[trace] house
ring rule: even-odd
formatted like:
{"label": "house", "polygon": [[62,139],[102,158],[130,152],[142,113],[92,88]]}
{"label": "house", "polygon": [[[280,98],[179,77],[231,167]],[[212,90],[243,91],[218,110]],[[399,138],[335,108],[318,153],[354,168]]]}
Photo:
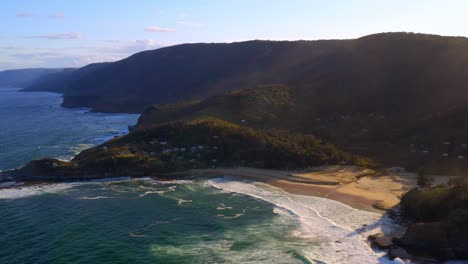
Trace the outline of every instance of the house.
{"label": "house", "polygon": [[464,156],[463,155],[459,155],[458,158],[459,159],[464,159]]}
{"label": "house", "polygon": [[443,153],[443,157],[448,157],[450,155],[447,153]]}
{"label": "house", "polygon": [[452,144],[448,141],[443,142],[444,145],[448,145]]}
{"label": "house", "polygon": [[160,145],[168,145],[168,142],[162,141],[161,140]]}
{"label": "house", "polygon": [[428,150],[424,150],[421,152],[425,155],[429,154],[429,151]]}
{"label": "house", "polygon": [[187,148],[180,148],[180,151],[184,151],[185,153],[186,149]]}
{"label": "house", "polygon": [[106,147],[101,148],[105,151],[109,149]]}
{"label": "house", "polygon": [[201,145],[200,146],[199,144],[198,149],[203,149],[205,147]]}
{"label": "house", "polygon": [[219,139],[219,136],[215,135],[211,137],[214,139]]}
{"label": "house", "polygon": [[244,123],[247,121],[244,119],[242,119],[241,122]]}
{"label": "house", "polygon": [[216,163],[218,161],[216,159],[212,159],[211,161],[212,163]]}

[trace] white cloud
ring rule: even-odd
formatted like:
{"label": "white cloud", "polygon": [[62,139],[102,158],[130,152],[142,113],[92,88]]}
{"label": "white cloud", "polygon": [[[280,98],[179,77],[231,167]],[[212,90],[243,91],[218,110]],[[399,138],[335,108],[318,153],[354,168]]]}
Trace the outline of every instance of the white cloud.
{"label": "white cloud", "polygon": [[35,15],[32,13],[17,13],[16,16],[18,18],[25,18],[32,17]]}
{"label": "white cloud", "polygon": [[149,32],[158,32],[163,33],[172,32],[176,31],[174,29],[158,27],[156,26],[150,26],[152,27],[148,27],[144,28],[144,31]]}
{"label": "white cloud", "polygon": [[88,46],[81,46],[54,48],[40,48],[29,50],[19,47],[17,49],[5,50],[5,56],[0,57],[0,69],[39,67],[81,67],[91,63],[100,62],[110,62],[123,59],[131,55],[142,51],[160,48],[167,45],[151,39],[145,39],[143,40],[126,41],[124,40],[103,40],[104,45]]}
{"label": "white cloud", "polygon": [[71,32],[69,33],[63,33],[53,34],[41,35],[27,36],[26,38],[44,39],[53,40],[76,40],[81,38],[81,33]]}
{"label": "white cloud", "polygon": [[181,21],[177,21],[176,23],[181,25],[195,27],[199,27],[204,25],[202,24],[191,21],[183,20]]}
{"label": "white cloud", "polygon": [[66,16],[65,15],[61,13],[56,13],[58,14],[54,14],[48,15],[48,18],[53,19],[64,19],[68,17]]}
{"label": "white cloud", "polygon": [[1,47],[0,47],[1,49],[8,50],[17,50],[22,48],[18,46],[3,46]]}

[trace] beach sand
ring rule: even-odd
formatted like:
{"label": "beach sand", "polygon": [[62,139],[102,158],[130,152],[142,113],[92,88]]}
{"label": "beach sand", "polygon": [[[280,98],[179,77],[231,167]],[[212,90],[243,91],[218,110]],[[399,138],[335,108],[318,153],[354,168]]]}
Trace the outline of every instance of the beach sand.
{"label": "beach sand", "polygon": [[[209,176],[213,175],[217,176],[221,175],[237,177],[265,183],[282,189],[287,192],[294,194],[322,197],[338,201],[358,209],[374,212],[378,212],[382,214],[387,210],[397,205],[400,201],[403,194],[417,186],[416,182],[417,175],[413,173],[379,172],[369,169],[360,168],[353,166],[322,166],[304,171],[299,171],[295,172],[289,171],[256,169],[243,167],[235,168],[224,168],[191,170],[185,173],[194,177],[204,175]],[[449,177],[439,176],[435,176],[435,183],[444,183],[448,181]]]}

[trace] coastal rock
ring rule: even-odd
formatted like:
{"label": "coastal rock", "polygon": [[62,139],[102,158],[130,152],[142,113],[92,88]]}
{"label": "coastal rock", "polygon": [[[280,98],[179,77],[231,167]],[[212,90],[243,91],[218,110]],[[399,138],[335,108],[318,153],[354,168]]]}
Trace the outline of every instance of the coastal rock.
{"label": "coastal rock", "polygon": [[[391,260],[395,260],[399,259],[400,261],[403,260],[407,260],[411,259],[411,255],[404,249],[400,247],[394,247],[389,250],[388,255]],[[404,261],[403,263],[405,263]]]}
{"label": "coastal rock", "polygon": [[386,236],[383,234],[379,233],[379,234],[370,235],[367,239],[371,242],[372,246],[376,247],[380,249],[388,249],[393,246],[392,237]]}
{"label": "coastal rock", "polygon": [[440,260],[455,259],[468,259],[468,195],[468,185],[462,184],[454,187],[438,186],[422,190],[418,189],[413,190],[404,195],[401,203],[404,214],[417,222],[409,225],[406,232],[401,239],[395,240],[395,244],[404,248],[409,252],[417,256],[430,257],[436,258]]}

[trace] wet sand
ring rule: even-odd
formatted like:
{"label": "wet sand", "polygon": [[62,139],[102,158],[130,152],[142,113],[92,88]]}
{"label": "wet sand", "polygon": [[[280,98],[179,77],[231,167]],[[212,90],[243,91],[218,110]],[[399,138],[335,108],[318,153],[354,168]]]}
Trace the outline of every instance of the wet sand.
{"label": "wet sand", "polygon": [[[203,175],[210,176],[217,176],[222,175],[236,177],[266,183],[294,194],[322,197],[338,201],[358,209],[382,213],[398,204],[403,194],[416,187],[416,174],[410,173],[379,172],[368,169],[359,168],[354,166],[323,166],[304,171],[292,171],[270,170],[247,168],[242,167],[238,168],[227,168],[205,169],[191,170],[184,173],[194,177]],[[435,177],[437,183],[442,183],[447,181],[449,177]]]}

